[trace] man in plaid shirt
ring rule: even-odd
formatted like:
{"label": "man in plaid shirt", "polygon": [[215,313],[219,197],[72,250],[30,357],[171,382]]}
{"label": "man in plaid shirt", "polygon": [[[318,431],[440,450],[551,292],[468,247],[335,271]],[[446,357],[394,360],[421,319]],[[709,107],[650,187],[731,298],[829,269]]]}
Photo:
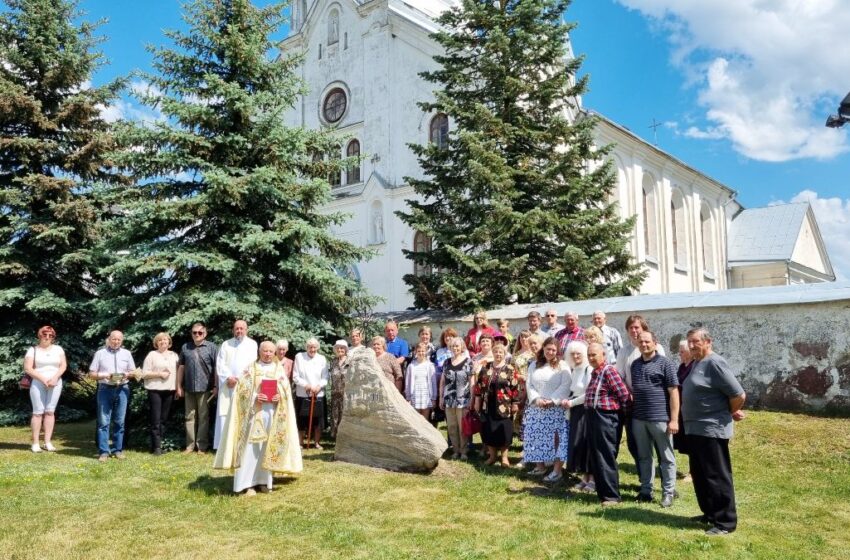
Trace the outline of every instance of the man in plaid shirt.
{"label": "man in plaid shirt", "polygon": [[554,335],[559,344],[560,352],[562,356],[570,342],[577,340],[585,341],[584,329],[579,326],[579,319],[578,314],[572,311],[568,311],[565,315],[565,322],[566,326]]}
{"label": "man in plaid shirt", "polygon": [[601,344],[593,343],[588,348],[588,363],[594,368],[585,393],[585,407],[592,469],[597,493],[603,507],[617,504],[621,502],[619,490],[619,477],[617,461],[617,435],[619,423],[619,411],[629,405],[631,394],[616,369],[607,363],[605,349]]}

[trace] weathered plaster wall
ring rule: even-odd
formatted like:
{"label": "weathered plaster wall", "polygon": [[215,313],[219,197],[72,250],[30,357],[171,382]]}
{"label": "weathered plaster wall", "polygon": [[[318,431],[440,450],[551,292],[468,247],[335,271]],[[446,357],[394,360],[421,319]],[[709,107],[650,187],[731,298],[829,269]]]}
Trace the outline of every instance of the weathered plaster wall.
{"label": "weathered plaster wall", "polygon": [[[824,283],[822,298],[803,286],[733,290],[708,298],[701,294],[658,295],[535,306],[516,306],[488,312],[492,325],[498,317],[511,319],[511,331],[516,332],[528,326],[525,318],[532,309],[541,311],[553,306],[562,316],[568,309],[580,313],[580,324],[588,327],[594,309],[606,310],[608,324],[617,328],[625,336],[624,321],[632,312],[643,315],[668,351],[668,356],[676,357],[679,341],[689,329],[698,326],[707,326],[714,340],[714,350],[725,358],[737,373],[748,395],[747,406],[794,411],[826,410],[850,413],[850,283]],[[430,324],[437,338],[444,325],[453,325],[464,335],[471,325],[470,318],[423,316],[402,327],[402,336],[414,341],[420,324]],[[800,297],[808,293],[815,297]]]}

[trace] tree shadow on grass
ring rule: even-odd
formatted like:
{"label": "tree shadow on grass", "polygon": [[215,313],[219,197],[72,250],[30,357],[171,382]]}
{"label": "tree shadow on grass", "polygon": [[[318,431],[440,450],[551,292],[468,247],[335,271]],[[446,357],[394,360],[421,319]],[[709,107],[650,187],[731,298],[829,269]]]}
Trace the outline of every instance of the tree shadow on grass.
{"label": "tree shadow on grass", "polygon": [[0,442],[0,450],[17,450],[19,451],[30,450],[31,444],[29,443],[5,442]]}
{"label": "tree shadow on grass", "polygon": [[635,506],[626,506],[620,505],[598,510],[578,513],[580,516],[633,523],[664,526],[677,529],[686,528],[705,528],[705,526],[685,516],[676,515],[659,510]]}

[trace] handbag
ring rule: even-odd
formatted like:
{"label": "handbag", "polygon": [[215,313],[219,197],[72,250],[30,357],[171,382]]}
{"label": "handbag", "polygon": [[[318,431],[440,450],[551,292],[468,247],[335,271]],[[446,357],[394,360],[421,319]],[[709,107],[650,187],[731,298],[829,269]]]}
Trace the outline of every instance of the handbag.
{"label": "handbag", "polygon": [[469,437],[481,431],[482,424],[479,414],[473,411],[470,411],[462,417],[461,428],[464,436]]}
{"label": "handbag", "polygon": [[[18,383],[20,390],[29,390],[32,384],[32,378],[29,374],[25,373],[20,379]],[[33,367],[35,367],[35,358],[36,350],[35,346],[33,346]]]}

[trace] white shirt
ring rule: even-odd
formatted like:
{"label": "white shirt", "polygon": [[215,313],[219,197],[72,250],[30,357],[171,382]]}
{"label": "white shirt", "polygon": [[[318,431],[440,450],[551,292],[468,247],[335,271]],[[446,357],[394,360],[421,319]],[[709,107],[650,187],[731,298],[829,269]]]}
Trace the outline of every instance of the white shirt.
{"label": "white shirt", "polygon": [[561,330],[566,327],[556,322],[553,326],[543,325],[541,326],[540,331],[547,336],[554,336],[557,332]]}
{"label": "white shirt", "polygon": [[58,345],[53,344],[46,349],[39,346],[29,348],[25,356],[28,358],[34,357],[33,368],[36,372],[48,378],[55,376],[59,369],[65,351]]}
{"label": "white shirt", "polygon": [[293,369],[293,379],[296,385],[296,396],[305,398],[309,396],[306,390],[306,386],[319,386],[320,390],[317,394],[317,398],[324,396],[324,389],[328,382],[329,374],[327,361],[325,357],[317,353],[311,359],[306,352],[299,352],[295,357]]}
{"label": "white shirt", "polygon": [[227,377],[240,377],[248,367],[258,359],[258,345],[254,340],[244,336],[241,340],[234,338],[225,341],[219,348],[219,352],[216,361],[216,372],[218,380],[218,407],[217,412],[218,416],[226,416],[230,406],[230,402],[234,389],[227,386]]}
{"label": "white shirt", "polygon": [[571,380],[570,369],[566,362],[561,359],[556,369],[547,364],[539,368],[535,360],[529,363],[526,385],[529,404],[534,405],[537,399],[549,399],[554,401],[555,405],[559,405],[561,400],[568,399],[570,392]]}
{"label": "white shirt", "polygon": [[585,392],[590,380],[593,368],[586,362],[573,368],[572,375],[572,380],[570,390],[570,405],[571,407],[585,404]]}

